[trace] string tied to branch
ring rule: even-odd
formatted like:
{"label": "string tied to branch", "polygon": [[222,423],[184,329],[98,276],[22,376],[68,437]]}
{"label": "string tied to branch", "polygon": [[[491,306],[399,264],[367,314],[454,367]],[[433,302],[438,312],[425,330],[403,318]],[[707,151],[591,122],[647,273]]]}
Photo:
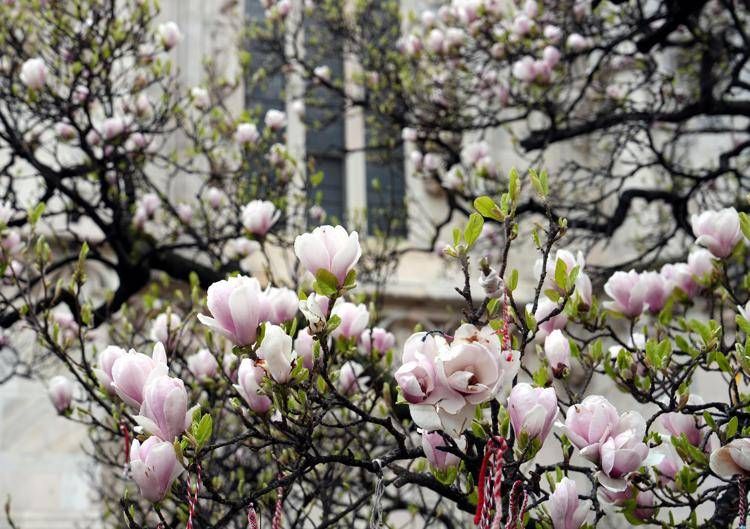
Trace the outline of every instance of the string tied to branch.
{"label": "string tied to branch", "polygon": [[746,529],[747,507],[747,495],[746,480],[742,477],[738,477],[738,493],[739,497],[738,504],[738,509],[739,529]]}
{"label": "string tied to branch", "polygon": [[186,529],[193,529],[194,520],[198,505],[198,497],[199,491],[202,485],[202,469],[200,463],[196,463],[196,480],[194,486],[189,474],[187,480],[188,515]]}
{"label": "string tied to branch", "polygon": [[[478,479],[478,495],[477,508],[473,523],[483,529],[502,529],[502,488],[504,455],[508,448],[506,441],[502,436],[494,436],[487,441]],[[504,529],[513,529],[519,526],[523,518],[527,503],[527,495],[520,480],[513,483],[509,499],[508,518]]]}
{"label": "string tied to branch", "polygon": [[373,466],[378,477],[376,483],[372,501],[371,512],[369,523],[369,529],[379,529],[383,527],[383,514],[381,502],[385,487],[384,483],[383,468],[382,461],[376,459],[372,461]]}
{"label": "string tied to branch", "polygon": [[249,504],[247,513],[248,529],[260,529],[260,520],[254,506],[254,502]]}

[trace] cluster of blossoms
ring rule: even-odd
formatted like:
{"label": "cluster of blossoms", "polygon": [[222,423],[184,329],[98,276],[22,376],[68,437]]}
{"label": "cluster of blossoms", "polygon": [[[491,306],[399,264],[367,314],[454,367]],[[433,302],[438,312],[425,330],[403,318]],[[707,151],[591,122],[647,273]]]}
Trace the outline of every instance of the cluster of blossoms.
{"label": "cluster of blossoms", "polygon": [[469,324],[464,324],[456,330],[452,338],[438,334],[421,332],[412,335],[405,343],[402,358],[402,366],[395,372],[395,378],[410,408],[412,418],[417,425],[426,430],[443,430],[457,437],[466,428],[474,415],[476,406],[497,399],[504,402],[520,366],[520,352],[511,350],[503,350],[500,336],[490,327],[478,328]]}
{"label": "cluster of blossoms", "polygon": [[[327,340],[351,340],[365,357],[384,355],[395,346],[395,336],[381,327],[370,327],[370,314],[365,305],[352,303],[339,296],[333,304],[329,298],[313,292],[302,300],[289,288],[268,286],[264,290],[257,278],[245,276],[235,276],[210,285],[207,294],[207,306],[211,316],[198,314],[199,321],[234,344],[238,353],[227,352],[222,356],[223,371],[252,412],[265,415],[274,406],[264,383],[290,384],[297,364],[312,370],[315,360],[316,343],[326,330],[328,321],[338,321]],[[176,314],[168,311],[156,317],[151,326],[151,338],[156,342],[152,356],[110,345],[100,352],[95,373],[104,391],[138,412],[134,418],[138,425],[138,431],[148,436],[145,440],[134,439],[130,448],[129,469],[144,498],[153,502],[162,500],[185,467],[173,445],[190,426],[200,406],[188,409],[188,394],[183,380],[169,375],[167,352],[180,348],[178,332],[183,322]],[[322,226],[297,238],[295,250],[303,267],[313,275],[328,274],[342,291],[361,254],[357,232],[348,233],[341,227]],[[219,376],[219,362],[209,349],[202,349],[186,358],[188,370],[200,384]],[[50,398],[60,414],[69,411],[74,394],[74,385],[67,377],[58,376],[49,381]],[[361,365],[352,360],[341,366],[338,390],[347,395],[366,387]],[[273,219],[275,212],[258,200],[248,205],[242,219],[255,227],[264,225],[264,214]],[[310,327],[299,330],[295,338],[287,333],[300,308]]]}
{"label": "cluster of blossoms", "polygon": [[707,211],[692,217],[692,228],[697,238],[696,244],[706,247],[692,251],[685,263],[665,264],[660,272],[648,271],[639,273],[633,270],[626,272],[618,271],[611,276],[603,288],[612,300],[604,303],[606,308],[630,318],[636,318],[645,311],[655,314],[662,310],[673,293],[678,290],[689,298],[695,297],[701,290],[703,285],[711,278],[716,260],[724,259],[730,256],[742,237],[738,212],[733,207],[718,211]]}

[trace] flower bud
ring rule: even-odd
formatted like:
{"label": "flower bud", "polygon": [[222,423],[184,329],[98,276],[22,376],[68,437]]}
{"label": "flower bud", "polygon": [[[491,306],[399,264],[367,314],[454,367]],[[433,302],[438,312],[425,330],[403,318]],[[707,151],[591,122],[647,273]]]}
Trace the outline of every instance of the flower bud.
{"label": "flower bud", "polygon": [[264,414],[271,408],[271,401],[269,397],[261,394],[260,383],[263,379],[264,373],[263,369],[256,364],[250,358],[244,358],[240,364],[238,372],[238,383],[234,386],[247,403],[251,410],[257,413]]}
{"label": "flower bud", "polygon": [[332,273],[337,279],[340,287],[342,286],[347,275],[355,266],[362,254],[357,231],[349,233],[341,226],[334,227],[326,225],[314,229],[311,233],[300,234],[295,240],[294,247],[295,254],[305,269],[315,275],[320,269],[324,269]]}
{"label": "flower bud", "polygon": [[48,384],[48,394],[57,412],[61,414],[70,408],[73,397],[74,387],[72,382],[67,377],[59,375],[51,378]]}
{"label": "flower bud", "polygon": [[266,235],[273,225],[277,222],[281,215],[281,213],[271,201],[253,200],[242,208],[241,215],[242,223],[245,229],[252,234],[262,237]]}
{"label": "flower bud", "polygon": [[21,82],[29,88],[35,90],[40,90],[46,85],[47,69],[43,59],[37,57],[26,60],[23,64],[21,68],[20,78]]}
{"label": "flower bud", "polygon": [[158,26],[157,32],[160,40],[165,49],[169,50],[175,47],[179,43],[182,38],[182,35],[176,23],[172,21],[168,21]]}
{"label": "flower bud", "polygon": [[187,365],[189,370],[194,377],[199,380],[211,379],[215,377],[218,371],[218,362],[208,349],[201,349],[196,353],[187,357]]}
{"label": "flower bud", "polygon": [[264,360],[266,368],[272,378],[277,382],[283,384],[289,382],[294,360],[297,357],[293,351],[293,345],[292,338],[286,334],[282,328],[276,325],[265,323],[265,330],[261,344],[258,350],[258,356]]}
{"label": "flower bud", "polygon": [[140,492],[144,499],[153,502],[161,501],[167,494],[173,482],[184,470],[178,461],[172,442],[163,441],[155,437],[151,437],[141,444],[137,439],[133,441],[130,450],[130,468],[133,479],[139,487]]}

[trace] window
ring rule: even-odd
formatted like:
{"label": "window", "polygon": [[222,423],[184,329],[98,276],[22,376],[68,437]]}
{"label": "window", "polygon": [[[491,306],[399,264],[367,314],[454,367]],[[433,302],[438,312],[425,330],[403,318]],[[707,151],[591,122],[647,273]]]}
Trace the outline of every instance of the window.
{"label": "window", "polygon": [[[392,236],[406,235],[405,192],[403,147],[400,142],[400,130],[391,130],[385,136],[390,137],[390,142],[382,142],[382,126],[375,127],[377,134],[364,124],[372,117],[346,111],[344,97],[339,93],[313,81],[308,81],[304,90],[305,112],[304,150],[306,159],[324,176],[321,184],[307,191],[313,200],[320,196],[320,204],[327,213],[327,222],[351,222],[351,213],[367,210],[367,229],[371,234],[382,233]],[[247,108],[259,109],[261,116],[270,108],[286,108],[285,80],[281,65],[274,63],[274,56],[253,43],[251,38],[248,48],[253,57],[251,80],[245,93]],[[313,67],[328,66],[333,80],[342,80],[345,76],[344,52],[341,46],[330,40],[333,33],[324,28],[324,22],[315,19],[316,10],[304,22],[305,60]],[[250,22],[262,23],[265,18],[264,9],[259,0],[246,0],[246,13]],[[382,39],[386,26],[399,35],[398,23],[394,26],[392,20],[373,15],[378,20],[374,27]],[[397,39],[388,34],[382,41],[394,46]]]}

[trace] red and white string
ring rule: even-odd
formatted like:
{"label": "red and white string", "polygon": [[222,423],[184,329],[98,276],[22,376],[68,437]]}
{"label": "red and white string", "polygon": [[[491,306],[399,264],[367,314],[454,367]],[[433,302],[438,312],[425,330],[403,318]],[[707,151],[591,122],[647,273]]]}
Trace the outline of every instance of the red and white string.
{"label": "red and white string", "polygon": [[202,485],[202,470],[199,462],[196,466],[196,480],[194,488],[192,485],[192,480],[188,474],[187,485],[188,509],[189,511],[186,529],[193,529],[193,523],[198,504],[198,497],[199,491]]}

